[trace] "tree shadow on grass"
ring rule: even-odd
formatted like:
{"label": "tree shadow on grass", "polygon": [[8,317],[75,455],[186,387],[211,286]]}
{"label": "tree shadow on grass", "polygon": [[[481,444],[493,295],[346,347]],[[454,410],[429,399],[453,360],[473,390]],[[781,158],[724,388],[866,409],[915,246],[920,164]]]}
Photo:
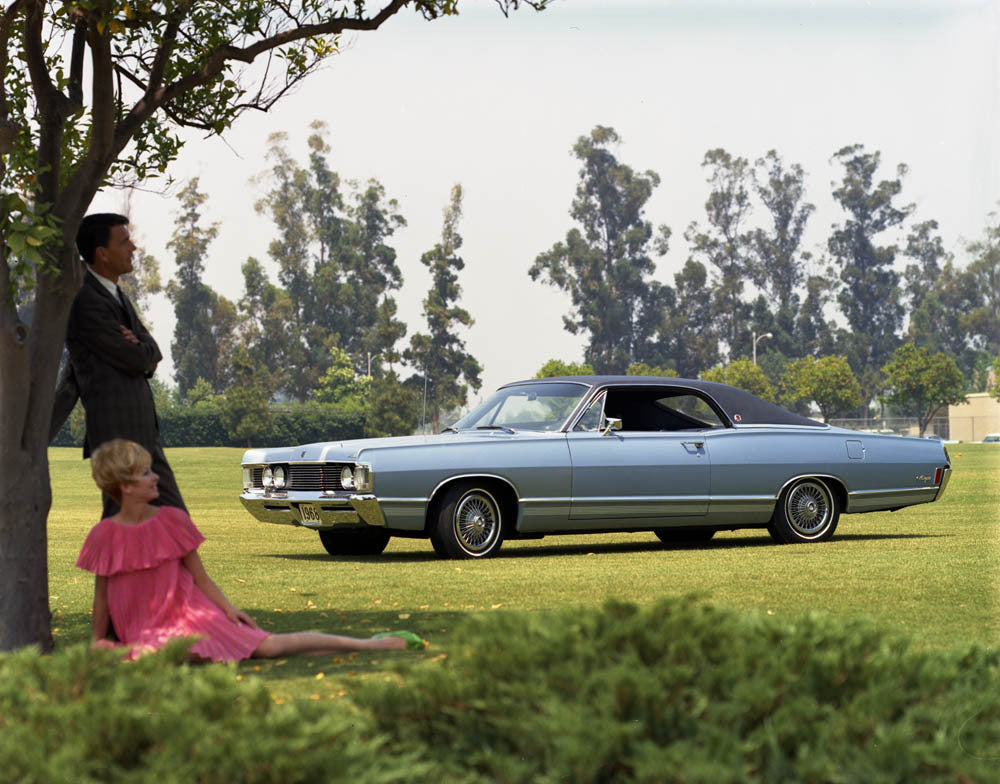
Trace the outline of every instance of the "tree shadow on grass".
{"label": "tree shadow on grass", "polygon": [[[726,550],[762,547],[787,547],[794,549],[796,545],[783,545],[774,541],[767,533],[756,536],[728,537],[721,533],[707,542],[677,543],[662,543],[652,535],[650,540],[623,542],[600,542],[600,534],[595,534],[593,541],[583,542],[559,543],[560,535],[546,537],[552,544],[525,544],[526,540],[508,540],[494,559],[535,558],[574,555],[635,553],[661,551],[700,550]],[[325,553],[299,553],[261,554],[261,557],[291,560],[351,563],[421,563],[441,560],[427,542],[427,551],[391,551],[373,556],[332,556]],[[836,534],[830,542],[869,541],[946,538],[954,534],[882,533]],[[579,533],[566,536],[581,536]]]}

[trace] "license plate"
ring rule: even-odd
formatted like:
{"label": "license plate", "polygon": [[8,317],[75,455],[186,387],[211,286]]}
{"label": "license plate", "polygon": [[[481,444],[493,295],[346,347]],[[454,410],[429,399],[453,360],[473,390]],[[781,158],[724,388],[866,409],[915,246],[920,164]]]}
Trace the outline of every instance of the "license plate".
{"label": "license plate", "polygon": [[298,507],[300,515],[301,521],[305,525],[319,525],[322,523],[318,507],[312,504],[300,504]]}

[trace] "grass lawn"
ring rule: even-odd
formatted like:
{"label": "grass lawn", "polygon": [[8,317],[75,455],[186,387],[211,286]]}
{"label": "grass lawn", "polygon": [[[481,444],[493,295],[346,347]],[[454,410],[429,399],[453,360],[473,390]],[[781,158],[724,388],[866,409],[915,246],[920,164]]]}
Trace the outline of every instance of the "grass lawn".
{"label": "grass lawn", "polygon": [[[816,545],[774,545],[765,532],[721,532],[709,543],[693,547],[665,547],[651,534],[549,537],[539,541],[507,542],[497,558],[480,562],[437,560],[427,540],[393,539],[383,556],[372,558],[330,558],[311,530],[255,522],[238,502],[240,449],[198,448],[167,450],[195,523],[208,538],[200,551],[210,574],[234,602],[271,631],[314,629],[363,636],[398,627],[421,633],[431,644],[423,653],[386,653],[242,663],[238,678],[253,672],[266,681],[276,701],[292,698],[333,699],[349,694],[357,678],[390,677],[404,661],[436,659],[462,644],[454,629],[466,615],[483,612],[537,612],[557,608],[601,605],[608,599],[645,604],[664,597],[695,593],[716,605],[789,617],[810,611],[869,618],[884,630],[909,636],[916,647],[942,649],[974,642],[995,649],[1000,630],[1000,445],[961,444],[949,446],[954,472],[944,500],[891,513],[843,516],[832,541]],[[89,640],[92,576],[73,565],[86,533],[100,516],[100,498],[78,449],[55,448],[50,451],[53,502],[48,525],[51,608],[57,648]]]}

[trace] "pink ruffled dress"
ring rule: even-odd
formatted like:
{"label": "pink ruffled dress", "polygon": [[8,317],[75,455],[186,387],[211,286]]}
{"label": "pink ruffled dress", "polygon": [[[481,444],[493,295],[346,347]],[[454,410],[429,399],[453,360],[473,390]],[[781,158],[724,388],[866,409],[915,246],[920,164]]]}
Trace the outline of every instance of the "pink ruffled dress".
{"label": "pink ruffled dress", "polygon": [[200,657],[216,661],[235,661],[247,658],[270,633],[234,622],[195,585],[192,574],[184,567],[181,559],[198,548],[204,537],[183,510],[164,506],[152,518],[136,525],[121,524],[109,519],[102,520],[88,534],[77,562],[78,567],[108,578],[108,601],[110,614],[116,633],[123,644],[132,646],[131,658],[162,647],[171,639],[186,636],[199,637],[189,650]]}

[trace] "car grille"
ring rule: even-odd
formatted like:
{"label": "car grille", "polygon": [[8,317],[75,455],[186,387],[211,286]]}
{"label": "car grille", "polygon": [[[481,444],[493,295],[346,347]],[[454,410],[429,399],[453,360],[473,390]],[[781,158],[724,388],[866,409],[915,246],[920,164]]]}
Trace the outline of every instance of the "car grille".
{"label": "car grille", "polygon": [[[294,464],[285,466],[288,472],[288,476],[285,489],[293,491],[340,491],[344,490],[340,480],[341,471],[346,466],[353,468],[353,464],[343,463],[328,463],[326,464]],[[263,488],[262,476],[264,467],[256,466],[251,469],[252,487],[259,489]]]}

